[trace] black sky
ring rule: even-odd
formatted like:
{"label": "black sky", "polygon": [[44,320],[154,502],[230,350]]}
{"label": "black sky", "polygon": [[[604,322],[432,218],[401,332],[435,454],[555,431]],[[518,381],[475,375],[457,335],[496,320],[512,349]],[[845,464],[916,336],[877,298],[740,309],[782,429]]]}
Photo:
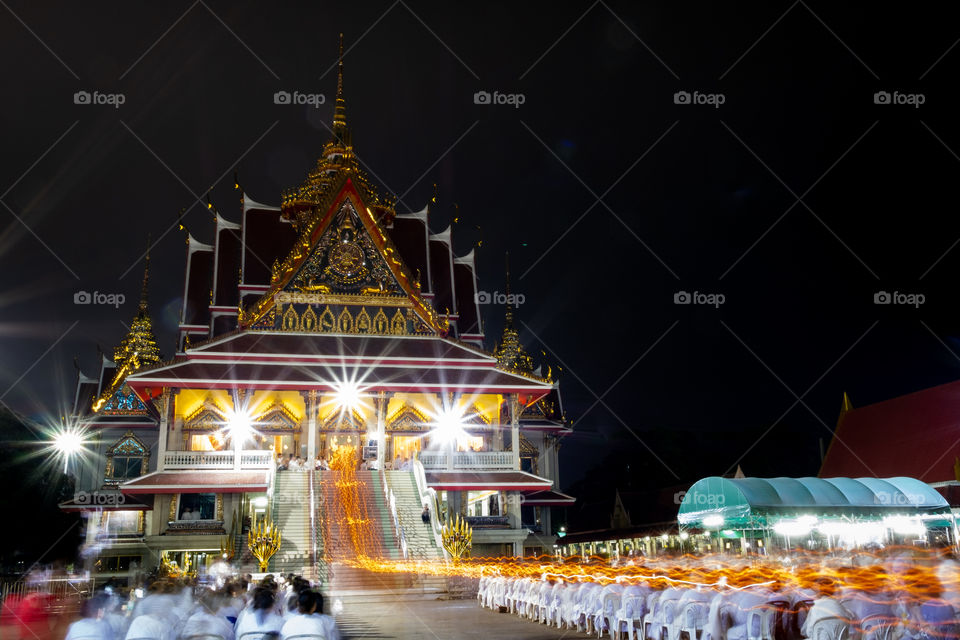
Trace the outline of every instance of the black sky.
{"label": "black sky", "polygon": [[[432,226],[439,232],[458,214],[453,243],[461,254],[478,241],[481,289],[503,290],[503,253],[509,249],[525,344],[560,373],[565,407],[577,430],[562,447],[564,487],[612,450],[634,455],[648,485],[725,472],[739,462],[749,475],[816,475],[820,437],[827,445],[844,390],[858,406],[960,377],[956,277],[960,261],[954,185],[960,169],[956,82],[960,61],[960,26],[941,4],[732,3],[428,3],[28,2],[9,0],[0,13],[0,58],[3,70],[0,236],[0,401],[31,415],[55,415],[73,392],[75,354],[88,374],[96,370],[96,344],[111,353],[134,313],[147,234],[160,239],[153,253],[151,307],[165,355],[171,355],[183,281],[184,236],[174,228],[181,207],[193,236],[211,242],[213,218],[196,199],[212,187],[212,199],[227,219],[239,220],[233,168],[251,198],[277,204],[281,190],[300,184],[328,137],[331,102],[316,108],[273,104],[274,91],[334,94],[337,32],[344,32],[348,119],[357,151],[385,192],[404,194],[398,211],[420,210],[438,188]],[[125,293],[121,308],[73,305],[76,290]],[[926,294],[920,309],[872,304],[880,290]],[[676,291],[723,293],[722,308],[674,305]],[[473,104],[475,91],[524,94],[522,107]],[[124,94],[121,107],[73,104],[80,90]],[[873,104],[876,91],[924,94],[923,106]],[[674,104],[677,91],[723,94],[721,107]],[[489,345],[502,327],[502,309],[485,308]]]}

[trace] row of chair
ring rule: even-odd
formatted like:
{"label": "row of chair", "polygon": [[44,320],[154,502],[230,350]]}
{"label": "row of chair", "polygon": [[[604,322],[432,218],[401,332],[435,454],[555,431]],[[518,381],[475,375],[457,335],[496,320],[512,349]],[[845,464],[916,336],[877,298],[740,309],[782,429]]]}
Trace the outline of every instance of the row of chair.
{"label": "row of chair", "polygon": [[[606,632],[610,637],[646,640],[800,640],[805,615],[814,602],[810,593],[800,592],[787,595],[760,588],[745,590],[682,587],[657,590],[647,585],[598,584],[591,582],[575,583],[491,576],[480,579],[477,597],[481,606],[496,610],[500,609],[540,623],[602,636]],[[845,640],[850,631],[847,620],[825,617],[809,635],[817,640]],[[878,635],[875,640],[888,640]]]}

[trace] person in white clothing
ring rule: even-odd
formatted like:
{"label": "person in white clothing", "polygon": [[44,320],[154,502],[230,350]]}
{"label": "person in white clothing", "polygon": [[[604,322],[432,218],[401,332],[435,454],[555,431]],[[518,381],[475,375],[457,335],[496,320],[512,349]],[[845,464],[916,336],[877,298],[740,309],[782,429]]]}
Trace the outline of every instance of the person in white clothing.
{"label": "person in white clothing", "polygon": [[239,617],[234,631],[237,640],[244,640],[244,635],[250,633],[279,633],[284,625],[284,618],[277,614],[274,609],[275,605],[275,596],[271,590],[264,588],[258,588],[254,593],[252,608],[245,609]]}
{"label": "person in white clothing", "polygon": [[163,618],[154,614],[142,614],[134,618],[129,627],[126,636],[126,640],[140,639],[161,640],[173,640],[175,637],[175,627],[171,623],[169,618]]}
{"label": "person in white clothing", "polygon": [[224,640],[233,640],[234,636],[233,625],[228,622],[226,618],[213,612],[218,611],[222,603],[222,599],[216,592],[208,591],[201,597],[200,604],[193,614],[186,619],[180,632],[180,637],[187,638],[193,636],[218,636]]}
{"label": "person in white clothing", "polygon": [[308,589],[300,592],[298,599],[298,614],[287,620],[281,630],[281,638],[285,640],[294,636],[303,635],[309,635],[326,640],[339,640],[339,632],[332,617],[322,614],[322,595]]}
{"label": "person in white clothing", "polygon": [[110,625],[104,617],[108,607],[108,597],[103,594],[97,594],[83,603],[82,612],[83,618],[71,624],[68,629],[65,640],[78,640],[82,638],[86,640],[114,640],[114,631]]}

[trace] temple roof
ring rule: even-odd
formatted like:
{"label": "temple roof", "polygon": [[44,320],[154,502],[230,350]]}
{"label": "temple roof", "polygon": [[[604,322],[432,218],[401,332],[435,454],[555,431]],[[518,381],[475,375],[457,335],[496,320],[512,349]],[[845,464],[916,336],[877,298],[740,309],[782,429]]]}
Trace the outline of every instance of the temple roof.
{"label": "temple roof", "polygon": [[527,472],[517,471],[427,471],[425,475],[427,483],[430,487],[439,490],[493,490],[542,491],[549,490],[554,482]]}
{"label": "temple roof", "polygon": [[222,360],[262,360],[264,356],[274,356],[296,362],[407,362],[434,365],[440,360],[450,363],[490,366],[496,363],[493,357],[473,347],[450,340],[427,336],[360,335],[331,335],[306,332],[246,331],[218,338],[192,347],[187,353],[191,357]]}
{"label": "temple roof", "polygon": [[845,476],[908,476],[930,483],[960,480],[960,438],[958,432],[960,409],[960,381],[955,381],[863,407],[853,408],[845,394],[838,424],[820,470],[820,477]]}
{"label": "temple roof", "polygon": [[203,470],[201,471],[158,471],[139,477],[120,485],[119,490],[124,494],[204,493],[237,493],[266,491],[268,484],[268,472],[262,470],[240,471]]}
{"label": "temple roof", "polygon": [[347,380],[355,380],[366,391],[386,391],[420,393],[451,392],[476,393],[520,393],[526,401],[532,401],[549,391],[549,383],[495,369],[438,364],[334,364],[330,363],[292,364],[288,361],[271,360],[235,362],[186,359],[129,377],[128,382],[143,398],[156,397],[163,387],[277,389],[335,391]]}

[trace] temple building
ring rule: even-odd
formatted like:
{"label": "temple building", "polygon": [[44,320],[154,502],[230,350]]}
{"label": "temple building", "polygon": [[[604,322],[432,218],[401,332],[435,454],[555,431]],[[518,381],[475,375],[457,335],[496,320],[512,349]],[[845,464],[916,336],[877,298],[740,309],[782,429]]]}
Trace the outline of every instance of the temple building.
{"label": "temple building", "polygon": [[[341,59],[331,138],[302,184],[281,194],[278,206],[257,203],[239,188],[240,206],[235,222],[212,207],[216,228],[207,243],[187,232],[182,308],[173,359],[162,360],[152,331],[148,301],[149,257],[138,311],[129,332],[95,377],[79,376],[74,419],[91,433],[92,464],[77,469],[78,495],[60,507],[87,513],[85,550],[91,568],[102,578],[152,570],[162,562],[193,569],[229,555],[245,561],[245,536],[251,525],[268,517],[282,528],[283,545],[269,568],[321,576],[338,532],[324,517],[334,496],[324,496],[316,479],[328,471],[312,471],[341,447],[353,447],[371,500],[394,517],[397,537],[383,533],[382,548],[391,552],[442,558],[437,533],[442,522],[461,514],[473,527],[473,556],[493,556],[550,553],[556,540],[550,509],[572,504],[574,499],[559,492],[558,443],[570,430],[564,416],[557,382],[540,370],[524,350],[514,325],[515,310],[508,304],[504,330],[492,351],[486,350],[474,254],[455,255],[450,228],[433,234],[430,209],[398,214],[391,198],[379,195],[359,165],[347,123]],[[311,472],[284,471],[288,458],[302,457]],[[430,525],[420,520],[422,506],[432,507]]]}

